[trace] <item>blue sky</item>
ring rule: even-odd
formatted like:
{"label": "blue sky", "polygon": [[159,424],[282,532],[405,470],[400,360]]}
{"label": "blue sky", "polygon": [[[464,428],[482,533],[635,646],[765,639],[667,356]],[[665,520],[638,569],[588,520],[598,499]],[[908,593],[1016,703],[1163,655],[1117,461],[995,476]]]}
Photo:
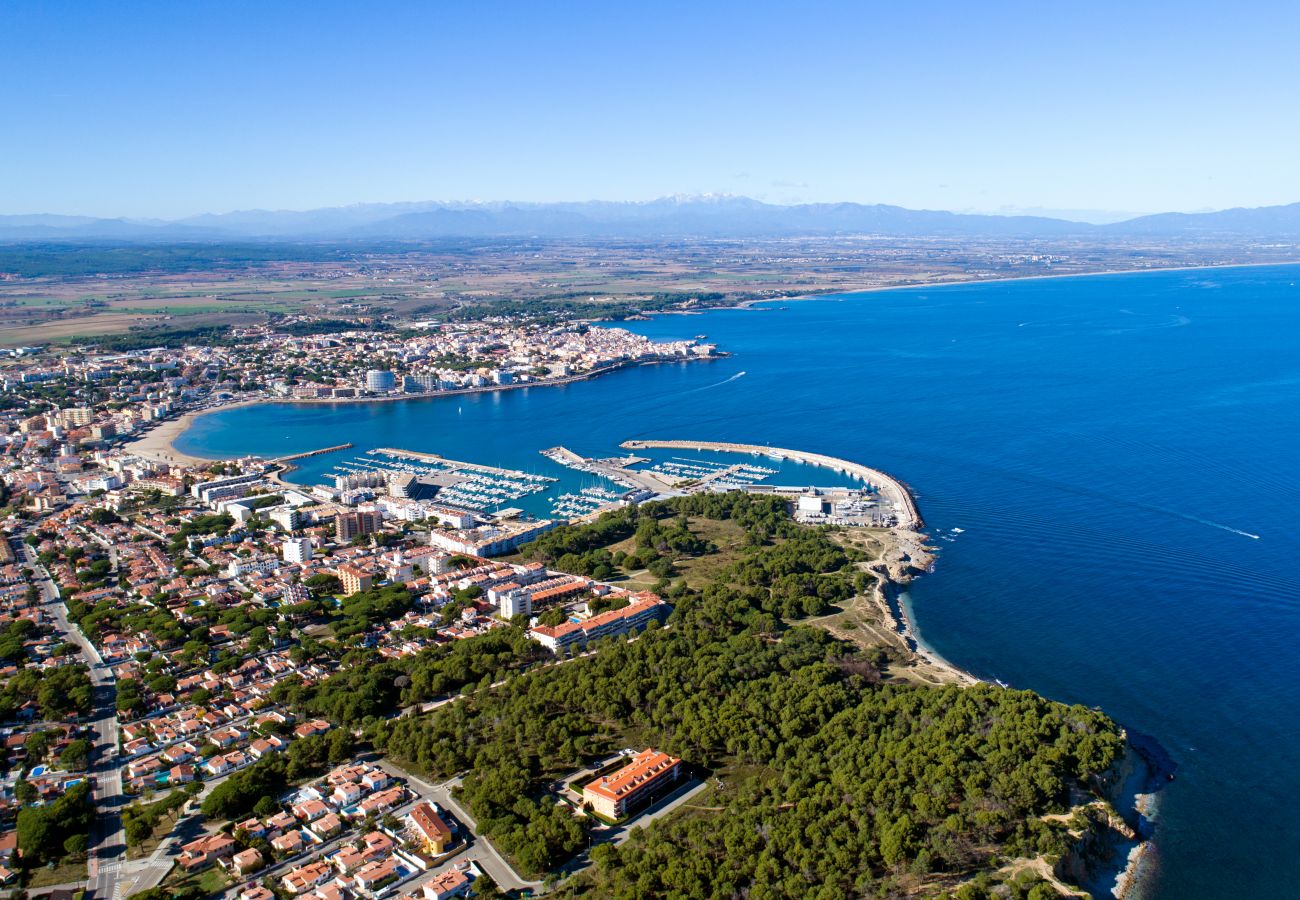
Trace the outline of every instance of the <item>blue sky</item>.
{"label": "blue sky", "polygon": [[325,2],[10,2],[0,4],[0,102],[7,128],[0,142],[0,212],[178,217],[199,212],[429,199],[647,199],[675,193],[727,192],[778,202],[850,200],[958,210],[1191,210],[1300,201],[1300,4],[1154,3],[689,3]]}

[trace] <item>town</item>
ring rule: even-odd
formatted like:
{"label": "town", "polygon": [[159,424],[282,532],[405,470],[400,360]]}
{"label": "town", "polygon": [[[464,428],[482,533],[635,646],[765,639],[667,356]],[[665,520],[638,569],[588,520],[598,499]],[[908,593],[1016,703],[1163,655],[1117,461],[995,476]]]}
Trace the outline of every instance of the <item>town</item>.
{"label": "town", "polygon": [[[657,346],[616,330],[518,332],[485,326],[422,332],[398,341],[375,334],[297,338],[271,332],[242,335],[239,346],[162,348],[114,354],[15,352],[0,375],[0,521],[7,539],[0,542],[0,732],[6,747],[0,806],[0,885],[56,892],[89,883],[97,897],[200,895],[256,900],[290,896],[327,900],[400,896],[422,900],[541,887],[493,845],[458,798],[457,782],[431,784],[365,745],[362,723],[376,717],[417,715],[457,701],[501,671],[522,677],[666,621],[673,607],[663,597],[517,559],[495,560],[557,524],[410,499],[412,476],[396,471],[340,476],[333,487],[299,488],[278,479],[285,464],[255,458],[198,464],[136,453],[131,442],[155,424],[232,396],[350,397],[461,389],[585,373],[631,361],[692,358],[715,351],[697,341]],[[555,785],[554,802],[591,822],[598,839],[619,841],[642,812],[679,801],[698,787],[687,766],[653,748],[632,748]],[[403,667],[391,684],[352,692],[357,655]],[[473,369],[437,367],[451,357],[483,361]],[[359,705],[339,715],[332,701]]]}

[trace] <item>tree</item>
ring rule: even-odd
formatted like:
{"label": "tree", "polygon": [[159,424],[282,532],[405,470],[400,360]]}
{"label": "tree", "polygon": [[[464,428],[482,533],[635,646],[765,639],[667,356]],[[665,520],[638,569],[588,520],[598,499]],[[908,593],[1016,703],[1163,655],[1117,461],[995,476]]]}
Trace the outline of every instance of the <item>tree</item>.
{"label": "tree", "polygon": [[37,789],[30,782],[21,778],[15,782],[14,790],[15,798],[19,804],[24,806],[35,801],[39,795]]}
{"label": "tree", "polygon": [[135,847],[142,845],[152,836],[153,828],[149,822],[143,818],[130,817],[124,819],[123,825],[128,846]]}
{"label": "tree", "polygon": [[351,733],[346,728],[335,728],[327,736],[328,748],[328,760],[331,765],[337,765],[347,762],[353,758],[354,745]]}
{"label": "tree", "polygon": [[69,771],[83,771],[87,768],[92,747],[89,741],[82,739],[77,739],[70,742],[63,750],[59,758],[60,766]]}
{"label": "tree", "polygon": [[83,780],[50,805],[39,807],[28,806],[19,811],[17,823],[18,844],[25,862],[36,866],[57,859],[63,851],[65,842],[73,835],[88,833],[93,817],[94,808],[90,798],[90,784]]}
{"label": "tree", "polygon": [[24,742],[25,756],[29,763],[36,764],[43,762],[48,753],[51,744],[50,733],[40,730],[29,735]]}
{"label": "tree", "polygon": [[66,855],[76,858],[84,857],[87,853],[89,840],[87,834],[82,833],[78,833],[67,836],[63,843],[63,848]]}

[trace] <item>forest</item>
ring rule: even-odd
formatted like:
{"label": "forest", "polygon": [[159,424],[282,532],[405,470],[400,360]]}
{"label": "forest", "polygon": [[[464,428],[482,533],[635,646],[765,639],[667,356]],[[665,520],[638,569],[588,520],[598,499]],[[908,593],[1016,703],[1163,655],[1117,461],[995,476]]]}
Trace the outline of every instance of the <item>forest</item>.
{"label": "forest", "polygon": [[694,496],[616,513],[610,519],[551,532],[529,551],[537,558],[589,553],[636,533],[640,517],[735,516],[752,537],[753,550],[702,589],[672,588],[675,611],[668,624],[629,641],[606,642],[589,658],[519,674],[427,716],[375,722],[368,732],[377,747],[418,771],[443,779],[464,772],[461,795],[485,832],[527,872],[552,870],[584,847],[590,820],[575,818],[546,791],[549,782],[618,747],[654,746],[681,758],[711,786],[700,808],[659,821],[618,849],[606,844],[591,855],[595,864],[570,886],[592,897],[843,897],[947,890],[966,881],[964,896],[981,896],[972,879],[1017,856],[1059,857],[1068,847],[1065,820],[1042,817],[1069,810],[1072,790],[1087,789],[1121,757],[1125,741],[1117,725],[1099,712],[993,686],[931,688],[892,683],[855,647],[788,620],[836,602],[856,589],[845,552],[822,530],[799,527],[766,500]]}

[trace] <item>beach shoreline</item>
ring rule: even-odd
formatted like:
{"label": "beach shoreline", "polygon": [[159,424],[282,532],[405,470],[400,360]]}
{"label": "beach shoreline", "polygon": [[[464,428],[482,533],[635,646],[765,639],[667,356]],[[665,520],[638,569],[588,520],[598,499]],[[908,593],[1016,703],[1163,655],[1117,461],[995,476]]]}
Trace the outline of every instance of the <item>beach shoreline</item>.
{"label": "beach shoreline", "polygon": [[206,408],[188,411],[173,419],[163,420],[142,437],[126,443],[124,449],[139,456],[168,464],[184,466],[204,466],[231,458],[218,456],[206,457],[179,450],[174,444],[198,418],[243,407],[265,404],[282,404],[306,406],[387,403],[492,393],[519,389],[556,387],[589,380],[598,376],[641,366],[718,360],[730,356],[724,352],[710,355],[678,359],[634,360],[603,367],[591,371],[544,381],[501,384],[432,392],[375,397],[306,398],[272,397],[241,397]]}
{"label": "beach shoreline", "polygon": [[180,466],[201,467],[222,461],[224,457],[204,457],[177,450],[175,443],[191,426],[199,418],[215,413],[266,402],[259,398],[244,398],[202,409],[188,411],[176,418],[162,421],[143,436],[125,444],[124,450],[149,460]]}
{"label": "beach shoreline", "polygon": [[[847,289],[840,287],[819,291],[812,291],[786,297],[761,298],[745,300],[729,306],[714,306],[695,311],[681,311],[685,314],[694,314],[727,309],[752,309],[761,304],[825,299],[837,295],[861,294],[949,287],[1076,278],[1088,278],[1174,272],[1214,271],[1218,270],[1300,266],[1300,259],[1295,260],[1251,263],[1231,263],[1121,269],[1110,269],[1086,272],[1001,276],[987,278],[969,277]],[[653,312],[646,315],[661,315],[666,313]]]}

